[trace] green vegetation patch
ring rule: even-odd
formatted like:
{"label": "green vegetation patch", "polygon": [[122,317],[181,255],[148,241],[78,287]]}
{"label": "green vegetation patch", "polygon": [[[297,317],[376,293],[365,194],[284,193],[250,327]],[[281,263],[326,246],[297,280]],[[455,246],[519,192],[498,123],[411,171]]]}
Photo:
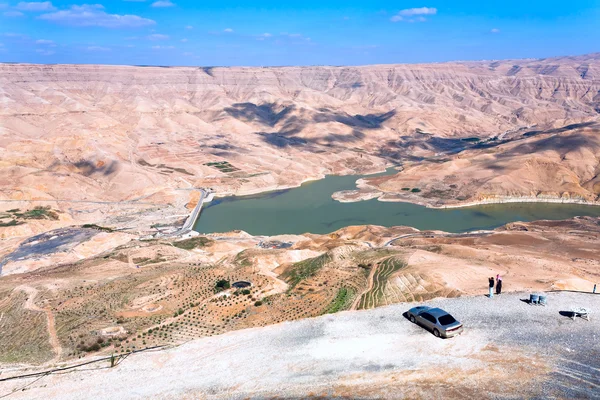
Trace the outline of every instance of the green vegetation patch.
{"label": "green vegetation patch", "polygon": [[331,261],[331,256],[327,252],[317,257],[309,259],[296,263],[289,269],[283,273],[281,277],[287,281],[291,289],[298,285],[300,282],[313,276],[322,268]]}
{"label": "green vegetation patch", "polygon": [[207,238],[202,236],[199,236],[171,243],[176,247],[187,250],[191,250],[195,248],[209,246],[213,244],[213,240]]}
{"label": "green vegetation patch", "polygon": [[351,288],[342,287],[338,291],[333,301],[327,307],[322,314],[330,314],[335,313],[349,309],[350,306],[355,295],[355,291]]}
{"label": "green vegetation patch", "polygon": [[173,167],[168,166],[164,164],[152,164],[148,162],[143,159],[139,159],[138,162],[139,165],[149,167],[163,168],[167,170],[163,170],[160,172],[167,173],[173,173],[174,171],[191,176],[195,175],[193,174],[183,168]]}
{"label": "green vegetation patch", "polygon": [[220,279],[215,285],[215,292],[220,292],[224,290],[229,289],[231,286],[229,280],[224,279]]}
{"label": "green vegetation patch", "polygon": [[241,171],[242,170],[232,165],[227,161],[222,161],[220,162],[213,162],[205,163],[204,165],[212,167],[220,171],[225,173]]}
{"label": "green vegetation patch", "polygon": [[0,221],[0,227],[7,227],[20,225],[24,223],[25,222],[14,220],[16,219],[13,219],[7,222]]}
{"label": "green vegetation patch", "polygon": [[95,224],[85,224],[81,226],[84,228],[93,229],[104,232],[113,232],[116,231],[112,228],[107,227],[99,226]]}
{"label": "green vegetation patch", "polygon": [[50,206],[38,206],[33,209],[23,212],[13,212],[12,214],[14,218],[21,219],[37,219],[37,220],[41,219],[58,220],[60,215],[54,210],[52,210]]}
{"label": "green vegetation patch", "polygon": [[421,189],[417,188],[415,188],[411,189],[412,194],[413,193],[416,193],[421,192]]}

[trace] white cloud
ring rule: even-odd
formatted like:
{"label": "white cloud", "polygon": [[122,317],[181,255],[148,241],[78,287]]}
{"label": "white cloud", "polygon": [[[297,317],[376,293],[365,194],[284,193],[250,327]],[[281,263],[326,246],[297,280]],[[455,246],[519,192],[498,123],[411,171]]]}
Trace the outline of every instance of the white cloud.
{"label": "white cloud", "polygon": [[194,29],[193,28],[193,26],[189,25],[188,24],[185,28],[185,29],[190,30]]}
{"label": "white cloud", "polygon": [[44,2],[19,2],[15,7],[17,10],[38,12],[43,11],[51,11],[56,9],[49,0]]}
{"label": "white cloud", "polygon": [[194,54],[190,52],[185,52],[181,54],[184,56],[191,56]]}
{"label": "white cloud", "polygon": [[27,35],[25,35],[20,33],[16,33],[8,32],[10,33],[6,33],[2,34],[2,36],[14,38],[18,38],[23,39],[27,38]]}
{"label": "white cloud", "polygon": [[421,7],[419,8],[413,8],[400,10],[397,14],[392,17],[391,20],[393,22],[405,21],[410,22],[423,22],[427,19],[422,15],[433,15],[437,14],[437,9],[428,7]]}
{"label": "white cloud", "polygon": [[37,40],[36,39],[35,43],[41,45],[46,45],[52,47],[56,46],[55,45],[55,42],[51,40],[41,39]]}
{"label": "white cloud", "polygon": [[85,49],[88,51],[95,52],[104,52],[111,51],[111,49],[107,47],[97,46],[89,46]]}
{"label": "white cloud", "polygon": [[20,17],[25,15],[22,12],[18,11],[7,11],[3,13],[3,16],[10,17]]}
{"label": "white cloud", "polygon": [[264,33],[262,34],[261,34],[257,36],[257,40],[264,40],[268,38],[271,38],[273,35],[270,33]]}
{"label": "white cloud", "polygon": [[169,37],[168,35],[160,34],[152,34],[146,37],[150,40],[165,40],[169,39]]}
{"label": "white cloud", "polygon": [[302,43],[302,41],[310,42],[311,38],[299,33],[292,33],[282,32],[279,34],[283,37],[286,37],[290,39],[294,40],[293,43]]}
{"label": "white cloud", "polygon": [[492,28],[490,32],[496,34],[496,33],[500,33],[500,29],[496,28]]}
{"label": "white cloud", "polygon": [[188,42],[188,39],[186,38],[184,38],[180,40],[182,43]]}
{"label": "white cloud", "polygon": [[6,3],[0,3],[0,10],[3,9],[9,8],[7,7],[10,6]]}
{"label": "white cloud", "polygon": [[104,7],[98,4],[92,5],[85,4],[80,6],[74,5],[69,9],[41,15],[39,19],[45,20],[61,24],[85,27],[92,26],[110,28],[135,28],[156,24],[153,20],[134,15],[127,15],[109,14],[103,11]]}
{"label": "white cloud", "polygon": [[42,55],[46,55],[46,56],[55,54],[55,52],[51,50],[41,49],[37,49],[36,52]]}
{"label": "white cloud", "polygon": [[227,28],[222,31],[226,33],[230,33],[234,32],[234,30],[230,28]]}
{"label": "white cloud", "polygon": [[176,5],[169,0],[158,0],[160,1],[156,1],[150,6],[157,8],[159,8],[172,7]]}
{"label": "white cloud", "polygon": [[422,7],[420,8],[414,8],[401,10],[398,14],[399,15],[404,16],[425,15],[433,15],[437,14],[437,9],[435,8]]}
{"label": "white cloud", "polygon": [[152,46],[151,48],[156,50],[163,49],[173,49],[176,47],[172,46],[166,46],[154,45],[156,46]]}

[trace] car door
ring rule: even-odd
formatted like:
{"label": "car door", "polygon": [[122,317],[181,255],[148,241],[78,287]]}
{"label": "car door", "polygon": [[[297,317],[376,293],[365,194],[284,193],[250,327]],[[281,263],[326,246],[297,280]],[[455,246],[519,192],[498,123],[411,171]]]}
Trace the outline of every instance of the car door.
{"label": "car door", "polygon": [[419,314],[419,322],[425,327],[431,330],[435,327],[437,321],[436,321],[435,317],[430,314],[426,312]]}

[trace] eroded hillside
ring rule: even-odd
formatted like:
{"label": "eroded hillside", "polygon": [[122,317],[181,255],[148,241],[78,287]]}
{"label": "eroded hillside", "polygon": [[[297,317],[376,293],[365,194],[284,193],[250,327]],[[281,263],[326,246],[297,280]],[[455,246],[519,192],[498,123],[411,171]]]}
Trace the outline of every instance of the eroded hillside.
{"label": "eroded hillside", "polygon": [[[544,130],[598,120],[600,59],[597,55],[534,60],[350,67],[220,68],[175,68],[75,65],[0,64],[0,198],[4,209],[28,210],[40,204],[58,210],[59,221],[33,222],[0,228],[2,237],[27,236],[54,227],[86,222],[100,223],[108,219],[113,226],[152,225],[141,221],[139,213],[157,218],[180,215],[190,198],[190,187],[212,187],[220,194],[246,194],[293,186],[328,173],[379,172],[389,163],[415,162],[459,149],[462,145],[501,136],[510,138],[534,130]],[[592,180],[568,187],[556,181],[585,169],[586,177],[594,166],[572,161],[558,177],[532,176],[529,191],[571,192],[587,199],[597,192]],[[467,178],[480,169],[485,156],[475,152],[472,160],[448,161],[457,165]],[[505,185],[510,176],[499,174],[479,192],[491,193],[511,191]]]}

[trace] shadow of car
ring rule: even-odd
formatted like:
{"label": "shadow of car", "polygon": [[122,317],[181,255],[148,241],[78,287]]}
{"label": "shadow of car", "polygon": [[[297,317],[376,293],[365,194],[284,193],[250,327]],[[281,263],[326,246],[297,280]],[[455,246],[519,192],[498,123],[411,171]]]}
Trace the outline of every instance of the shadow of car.
{"label": "shadow of car", "polygon": [[456,336],[463,332],[463,325],[447,312],[439,308],[433,308],[425,306],[419,306],[410,309],[407,313],[407,316],[410,321],[423,327],[429,330],[437,337],[448,338]]}

